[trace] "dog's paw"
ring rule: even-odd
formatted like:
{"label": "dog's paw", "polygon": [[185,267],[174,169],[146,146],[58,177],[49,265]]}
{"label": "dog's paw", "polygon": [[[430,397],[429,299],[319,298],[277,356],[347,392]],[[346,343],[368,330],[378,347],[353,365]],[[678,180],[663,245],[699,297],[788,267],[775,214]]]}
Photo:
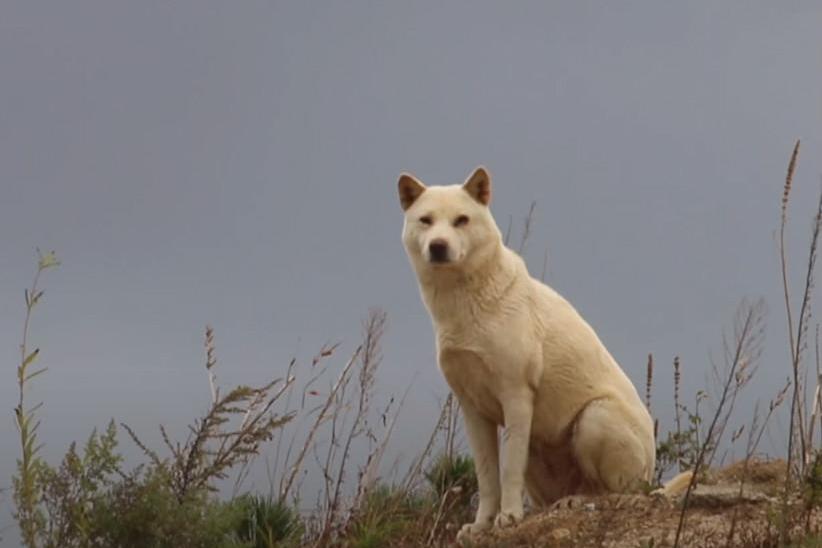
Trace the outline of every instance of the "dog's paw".
{"label": "dog's paw", "polygon": [[463,544],[471,539],[470,537],[478,533],[489,530],[491,527],[491,521],[485,521],[483,522],[479,522],[467,523],[463,525],[457,535],[456,539],[458,544]]}
{"label": "dog's paw", "polygon": [[590,503],[588,497],[577,495],[569,495],[558,500],[549,506],[549,510],[566,509],[576,509],[589,508]]}
{"label": "dog's paw", "polygon": [[512,526],[522,521],[523,517],[523,513],[520,509],[519,511],[507,512],[500,512],[496,517],[494,523],[495,527],[500,528],[504,528]]}

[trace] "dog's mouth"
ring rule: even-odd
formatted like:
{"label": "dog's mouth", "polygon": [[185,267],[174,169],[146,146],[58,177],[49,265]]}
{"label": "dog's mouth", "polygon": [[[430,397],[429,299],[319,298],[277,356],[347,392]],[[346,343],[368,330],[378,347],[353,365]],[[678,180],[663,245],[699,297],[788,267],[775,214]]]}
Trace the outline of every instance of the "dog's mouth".
{"label": "dog's mouth", "polygon": [[429,263],[434,266],[444,266],[448,265],[452,263],[451,259],[448,257],[441,257],[429,256]]}
{"label": "dog's mouth", "polygon": [[454,257],[436,258],[429,256],[428,255],[426,263],[429,269],[436,271],[442,271],[454,269],[459,267],[460,263],[459,259]]}

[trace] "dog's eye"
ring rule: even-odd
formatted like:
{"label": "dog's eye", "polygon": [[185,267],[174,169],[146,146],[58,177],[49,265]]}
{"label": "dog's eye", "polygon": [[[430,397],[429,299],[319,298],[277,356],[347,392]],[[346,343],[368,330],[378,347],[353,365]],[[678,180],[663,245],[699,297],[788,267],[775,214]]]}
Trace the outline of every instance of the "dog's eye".
{"label": "dog's eye", "polygon": [[424,216],[419,219],[419,220],[422,224],[427,225],[431,225],[433,222],[431,216]]}
{"label": "dog's eye", "polygon": [[469,217],[466,215],[459,215],[455,220],[453,224],[456,228],[457,227],[463,226],[469,223]]}

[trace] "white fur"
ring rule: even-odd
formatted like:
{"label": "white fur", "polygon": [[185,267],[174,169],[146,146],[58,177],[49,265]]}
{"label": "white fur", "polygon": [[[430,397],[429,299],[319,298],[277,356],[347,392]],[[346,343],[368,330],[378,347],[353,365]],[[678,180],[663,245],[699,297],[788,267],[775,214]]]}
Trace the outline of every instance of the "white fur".
{"label": "white fur", "polygon": [[[523,488],[537,504],[547,505],[566,495],[631,490],[652,479],[655,453],[652,419],[630,381],[583,318],[561,295],[529,275],[523,259],[503,245],[502,237],[487,205],[490,200],[490,175],[479,167],[463,185],[426,187],[412,176],[403,173],[399,181],[401,203],[406,212],[402,239],[419,282],[421,294],[434,324],[439,367],[462,406],[466,429],[477,472],[480,495],[475,521],[462,527],[460,537],[495,525],[504,527],[523,518]],[[432,262],[431,243],[447,244],[447,262]],[[454,227],[457,217],[466,215],[469,222]],[[501,455],[497,427],[503,427]]]}

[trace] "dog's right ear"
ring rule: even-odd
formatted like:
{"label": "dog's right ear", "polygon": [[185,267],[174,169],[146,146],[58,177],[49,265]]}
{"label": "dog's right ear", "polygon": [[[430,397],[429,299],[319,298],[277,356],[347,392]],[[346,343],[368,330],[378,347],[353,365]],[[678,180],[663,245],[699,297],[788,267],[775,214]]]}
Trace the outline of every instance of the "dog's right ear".
{"label": "dog's right ear", "polygon": [[426,189],[425,185],[409,173],[402,173],[399,178],[398,186],[400,202],[403,210],[407,210]]}

